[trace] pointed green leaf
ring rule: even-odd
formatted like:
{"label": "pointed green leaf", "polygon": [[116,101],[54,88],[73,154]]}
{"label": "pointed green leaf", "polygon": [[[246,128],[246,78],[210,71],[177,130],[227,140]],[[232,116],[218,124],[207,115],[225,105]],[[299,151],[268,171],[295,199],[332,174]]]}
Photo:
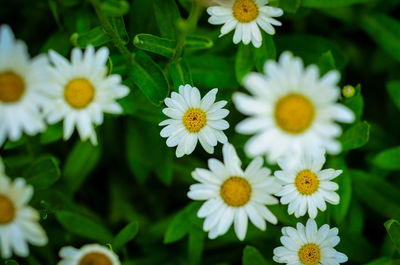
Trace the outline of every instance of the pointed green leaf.
{"label": "pointed green leaf", "polygon": [[97,47],[105,44],[110,41],[111,41],[111,37],[108,35],[103,31],[102,27],[95,27],[89,31],[81,34],[75,33],[71,36],[71,40],[74,45],[80,48],[85,48],[89,45],[94,45],[92,46]]}
{"label": "pointed green leaf", "polygon": [[124,0],[106,0],[101,3],[100,7],[103,13],[104,12],[106,15],[111,16],[122,16],[128,13],[130,7],[128,2]]}
{"label": "pointed green leaf", "polygon": [[395,220],[392,219],[384,223],[387,232],[389,235],[398,252],[400,253],[400,223],[396,220]]}
{"label": "pointed green leaf", "polygon": [[262,45],[260,48],[254,49],[253,54],[254,52],[254,58],[257,70],[259,72],[263,73],[264,71],[264,65],[267,60],[275,60],[276,58],[276,49],[274,41],[271,35],[264,33],[263,36],[263,40]]}
{"label": "pointed green leaf", "polygon": [[320,56],[318,65],[319,67],[321,76],[332,70],[336,69],[335,62],[331,51],[327,51]]}
{"label": "pointed green leaf", "polygon": [[342,142],[342,147],[343,151],[346,151],[359,148],[363,146],[367,143],[369,139],[369,135],[370,127],[368,123],[364,121],[365,122],[359,122],[353,125],[345,131],[344,132],[340,138],[341,144]]}
{"label": "pointed green leaf", "polygon": [[179,10],[176,4],[175,0],[157,0],[154,4],[154,14],[162,37],[174,40],[178,39],[177,38],[177,28],[176,24],[180,16]]}
{"label": "pointed green leaf", "polygon": [[252,46],[248,45],[240,44],[237,51],[235,63],[235,68],[236,80],[240,83],[242,83],[242,79],[252,70],[254,66],[253,59],[253,52],[254,48]]}
{"label": "pointed green leaf", "polygon": [[135,220],[134,222],[132,222],[123,228],[116,236],[113,241],[113,248],[116,252],[129,242],[134,239],[134,238],[138,232],[138,224]]}
{"label": "pointed green leaf", "polygon": [[373,163],[377,166],[384,169],[391,170],[400,170],[400,146],[396,147],[395,147],[388,149],[387,149],[377,154],[373,159]]}

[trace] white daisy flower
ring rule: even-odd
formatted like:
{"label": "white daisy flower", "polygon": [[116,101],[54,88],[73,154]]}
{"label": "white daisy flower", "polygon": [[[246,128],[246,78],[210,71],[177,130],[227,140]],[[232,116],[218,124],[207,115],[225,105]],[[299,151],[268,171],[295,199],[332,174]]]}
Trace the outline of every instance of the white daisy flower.
{"label": "white daisy flower", "polygon": [[330,71],[320,79],[317,66],[311,65],[304,69],[301,58],[293,57],[290,52],[286,52],[281,55],[279,62],[267,61],[264,67],[266,75],[251,73],[244,78],[244,86],[251,92],[252,96],[237,92],[233,96],[233,101],[239,111],[251,117],[244,120],[237,125],[236,129],[239,133],[248,134],[256,134],[246,143],[245,148],[247,155],[254,156],[265,154],[270,163],[275,163],[280,156],[289,156],[297,160],[301,154],[311,152],[316,148],[322,147],[330,154],[338,154],[341,150],[341,145],[335,138],[341,135],[342,129],[335,121],[350,123],[354,121],[354,113],[346,107],[336,102],[340,95],[340,89],[337,84],[341,75],[336,71]]}
{"label": "white daisy flower", "polygon": [[309,217],[314,219],[317,215],[318,208],[322,211],[326,211],[326,205],[325,201],[335,205],[339,203],[340,199],[339,195],[335,192],[339,187],[337,183],[330,181],[342,173],[342,170],[326,169],[321,170],[325,162],[325,155],[323,150],[320,149],[312,154],[305,155],[294,163],[292,159],[279,159],[278,162],[283,171],[277,171],[273,174],[279,179],[284,188],[276,195],[281,197],[280,202],[283,204],[288,204],[288,214],[294,214],[298,218],[305,215],[308,212]]}
{"label": "white daisy flower", "polygon": [[79,249],[70,246],[64,247],[60,250],[59,255],[63,259],[56,264],[58,265],[117,265],[121,265],[120,261],[117,255],[112,251],[106,247],[96,244],[88,244]]}
{"label": "white daisy flower", "polygon": [[229,114],[229,111],[222,108],[227,104],[226,100],[215,102],[217,92],[217,88],[210,90],[202,99],[198,89],[189,85],[179,86],[179,93],[172,92],[171,98],[165,98],[165,103],[168,107],[163,109],[163,113],[171,119],[165,120],[158,125],[163,126],[168,125],[160,131],[160,135],[165,138],[168,138],[166,142],[167,146],[172,147],[177,146],[176,153],[176,157],[181,157],[186,154],[191,154],[194,150],[198,141],[208,153],[214,153],[214,147],[218,142],[227,143],[227,138],[223,131],[229,127],[229,123],[223,119]]}
{"label": "white daisy flower", "polygon": [[48,79],[48,61],[46,56],[39,56],[31,60],[25,43],[19,40],[15,40],[14,34],[8,25],[2,25],[0,28],[0,146],[5,142],[7,138],[13,141],[18,140],[24,132],[29,135],[34,135],[42,131],[46,128],[45,124],[39,113],[41,106],[47,102],[44,92],[47,87],[46,82]]}
{"label": "white daisy flower", "polygon": [[76,127],[82,141],[89,139],[95,146],[97,143],[97,137],[92,124],[99,125],[103,123],[104,113],[118,114],[122,113],[122,107],[115,100],[125,97],[129,92],[129,88],[121,84],[121,77],[115,74],[107,76],[107,71],[106,62],[108,58],[109,51],[106,47],[102,47],[96,53],[93,46],[89,46],[83,54],[80,48],[72,49],[71,63],[54,51],[49,51],[49,57],[54,66],[51,70],[51,75],[49,81],[52,87],[50,96],[53,100],[53,104],[45,109],[45,113],[48,123],[53,124],[58,122],[64,119],[64,140],[68,140],[74,132],[74,128]]}
{"label": "white daisy flower", "polygon": [[275,7],[267,6],[268,0],[223,0],[214,2],[219,6],[212,6],[207,9],[208,14],[212,16],[207,20],[212,24],[217,25],[224,24],[221,29],[220,37],[230,32],[235,29],[235,32],[233,38],[233,42],[237,44],[242,41],[247,45],[251,42],[257,48],[261,46],[262,42],[262,35],[259,26],[266,32],[271,35],[275,34],[275,30],[273,26],[281,26],[281,22],[273,18],[283,16],[283,10]]}
{"label": "white daisy flower", "polygon": [[0,157],[0,252],[2,258],[7,259],[11,257],[13,253],[22,257],[27,257],[29,253],[28,243],[38,246],[43,246],[47,244],[48,240],[45,232],[39,223],[40,217],[38,212],[27,204],[33,196],[34,191],[32,186],[26,184],[24,179],[20,178],[15,179],[13,182],[5,175],[4,166]]}
{"label": "white daisy flower", "polygon": [[265,220],[273,224],[277,224],[277,218],[265,205],[278,204],[278,199],[271,195],[280,191],[281,187],[274,177],[270,176],[271,171],[267,168],[263,167],[263,159],[260,157],[255,158],[244,171],[241,168],[241,162],[234,148],[231,144],[228,143],[223,146],[223,151],[224,163],[214,159],[208,159],[208,165],[211,170],[201,169],[196,169],[192,174],[193,178],[201,183],[191,185],[188,193],[188,197],[194,200],[206,200],[196,215],[200,218],[205,218],[203,229],[209,233],[209,238],[212,239],[224,234],[229,230],[230,226],[234,223],[234,229],[237,236],[240,240],[244,240],[247,230],[248,218],[258,228],[262,230],[266,230],[266,224]]}
{"label": "white daisy flower", "polygon": [[326,265],[345,263],[348,259],[346,255],[335,250],[334,247],[339,243],[340,239],[338,235],[338,229],[334,228],[330,229],[329,225],[325,224],[318,229],[316,223],[313,219],[309,219],[305,227],[302,223],[297,223],[297,229],[290,227],[282,227],[282,233],[283,235],[280,239],[283,246],[278,247],[274,249],[274,253],[273,260],[279,263],[285,263],[289,265]]}

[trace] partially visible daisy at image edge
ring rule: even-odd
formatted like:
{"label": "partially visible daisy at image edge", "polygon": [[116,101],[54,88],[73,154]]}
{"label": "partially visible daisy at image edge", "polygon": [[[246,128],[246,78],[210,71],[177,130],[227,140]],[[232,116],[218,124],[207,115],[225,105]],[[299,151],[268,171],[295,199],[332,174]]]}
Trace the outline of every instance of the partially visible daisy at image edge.
{"label": "partially visible daisy at image edge", "polygon": [[296,229],[292,227],[282,227],[282,236],[280,240],[283,246],[275,248],[273,252],[274,253],[273,260],[279,263],[284,263],[290,265],[327,265],[345,263],[348,259],[346,255],[333,249],[340,241],[337,228],[330,228],[329,225],[325,224],[318,229],[316,222],[312,219],[308,219],[306,226],[298,222]]}
{"label": "partially visible daisy at image edge", "polygon": [[260,157],[255,158],[247,167],[243,172],[241,166],[241,162],[234,147],[228,143],[223,146],[223,163],[215,159],[208,159],[209,170],[198,168],[192,172],[193,178],[201,183],[191,185],[188,193],[188,197],[194,200],[206,201],[201,207],[196,215],[200,218],[205,218],[203,225],[203,229],[208,233],[210,240],[226,233],[233,224],[235,233],[240,240],[244,240],[247,232],[248,218],[259,229],[263,231],[266,229],[266,221],[276,225],[278,221],[276,217],[265,205],[271,205],[278,204],[278,199],[272,195],[280,191],[281,187],[276,178],[272,177],[270,169],[263,167],[264,160]]}
{"label": "partially visible daisy at image edge", "polygon": [[108,58],[109,52],[108,48],[103,47],[96,51],[93,46],[88,46],[84,52],[78,48],[73,49],[71,55],[71,63],[52,49],[49,53],[49,57],[53,65],[50,72],[49,83],[52,88],[48,92],[49,96],[52,100],[52,104],[45,107],[44,112],[48,124],[54,124],[62,120],[64,125],[64,140],[68,140],[72,135],[76,127],[82,141],[90,139],[93,145],[98,145],[97,136],[92,124],[101,125],[104,119],[104,113],[117,114],[122,114],[122,108],[116,100],[122,98],[129,94],[129,88],[121,84],[121,78],[118,74],[107,75],[107,68],[106,63]]}
{"label": "partially visible daisy at image edge", "polygon": [[278,62],[271,60],[267,61],[264,66],[264,74],[258,73],[251,73],[244,77],[243,82],[245,88],[249,91],[251,95],[239,92],[233,93],[233,101],[236,107],[241,113],[250,116],[239,123],[236,127],[236,131],[243,134],[254,135],[245,143],[245,151],[249,158],[264,154],[269,163],[273,164],[281,157],[289,157],[295,162],[302,154],[312,152],[317,148],[323,148],[329,154],[338,154],[341,150],[341,144],[336,138],[342,134],[342,128],[335,122],[352,123],[355,119],[355,115],[350,109],[342,104],[337,103],[341,92],[338,86],[340,75],[338,71],[332,70],[321,77],[317,65],[304,66],[301,58],[295,57],[289,52],[283,52]]}
{"label": "partially visible daisy at image edge", "polygon": [[230,112],[223,108],[228,102],[224,100],[215,102],[218,90],[217,88],[210,90],[202,99],[198,89],[189,85],[179,86],[179,93],[172,92],[170,98],[166,98],[164,102],[168,107],[163,109],[163,113],[170,118],[163,121],[158,125],[165,126],[160,133],[161,137],[167,138],[166,143],[168,147],[173,147],[177,146],[176,151],[176,156],[181,157],[192,153],[199,142],[206,152],[213,153],[214,149],[218,142],[227,143],[227,138],[223,131],[229,128],[229,123],[224,119]]}
{"label": "partially visible daisy at image edge", "polygon": [[46,55],[40,55],[30,60],[30,58],[26,44],[20,40],[16,40],[12,31],[8,25],[1,25],[0,28],[0,148],[6,140],[17,141],[21,137],[23,133],[32,136],[46,129],[46,125],[40,113],[40,108],[49,103],[44,91],[48,90],[49,86],[47,84],[49,67]]}
{"label": "partially visible daisy at image edge", "polygon": [[275,30],[273,26],[281,26],[281,23],[273,17],[279,17],[283,15],[282,9],[275,7],[268,6],[268,0],[220,0],[214,2],[218,6],[212,6],[207,9],[208,14],[211,16],[208,21],[212,24],[217,25],[222,25],[220,37],[227,34],[233,30],[235,30],[233,38],[233,42],[237,44],[242,41],[246,45],[251,42],[257,48],[261,46],[262,42],[262,35],[259,27],[267,33],[271,35],[275,35]]}
{"label": "partially visible daisy at image edge", "polygon": [[98,244],[87,244],[79,249],[69,246],[64,247],[60,249],[59,255],[62,259],[56,265],[121,265],[119,258],[113,251],[106,247]]}
{"label": "partially visible daisy at image edge", "polygon": [[39,223],[40,219],[40,216],[38,211],[28,205],[34,193],[34,190],[32,186],[26,184],[25,179],[19,178],[12,180],[6,176],[4,165],[0,157],[0,253],[2,258],[6,259],[10,258],[14,252],[17,256],[25,257],[29,256],[29,250],[28,243],[37,246],[44,246],[48,243],[48,239],[46,233]]}

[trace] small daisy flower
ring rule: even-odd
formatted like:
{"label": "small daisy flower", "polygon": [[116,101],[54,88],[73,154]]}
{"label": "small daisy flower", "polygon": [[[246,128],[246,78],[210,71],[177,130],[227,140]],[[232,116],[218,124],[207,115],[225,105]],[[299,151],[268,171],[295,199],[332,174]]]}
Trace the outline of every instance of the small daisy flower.
{"label": "small daisy flower", "polygon": [[330,181],[342,173],[342,170],[326,169],[322,170],[325,160],[325,156],[324,151],[320,149],[315,152],[311,155],[304,155],[303,158],[293,163],[293,160],[287,159],[279,159],[278,163],[282,170],[274,173],[284,187],[277,195],[281,197],[280,202],[283,204],[288,204],[288,214],[294,214],[298,218],[305,215],[308,212],[309,217],[314,219],[317,215],[318,208],[322,211],[326,211],[326,205],[325,201],[335,205],[339,203],[340,199],[339,195],[335,192],[339,187],[337,183]]}
{"label": "small daisy flower", "polygon": [[209,23],[216,25],[224,24],[222,25],[220,37],[227,34],[235,29],[235,32],[233,38],[233,42],[237,44],[242,41],[246,45],[251,42],[257,48],[261,46],[262,42],[262,35],[259,26],[266,32],[271,35],[275,34],[275,30],[273,26],[281,26],[281,22],[273,18],[283,16],[283,10],[275,7],[267,6],[268,0],[222,0],[214,2],[219,5],[217,6],[208,7],[207,11],[210,16]]}
{"label": "small daisy flower", "polygon": [[209,232],[209,238],[213,239],[221,235],[226,234],[233,222],[235,233],[240,240],[244,240],[247,231],[248,219],[258,228],[263,231],[267,228],[265,220],[273,224],[277,224],[277,217],[264,205],[270,205],[277,204],[278,200],[272,195],[280,191],[281,187],[274,177],[270,176],[271,171],[267,168],[263,168],[263,159],[259,157],[253,160],[244,172],[241,168],[241,162],[234,148],[229,142],[223,146],[223,163],[215,159],[208,159],[208,165],[211,170],[201,169],[196,169],[192,174],[193,178],[201,183],[191,185],[188,193],[188,197],[194,200],[206,200],[198,212],[197,216],[205,219],[203,226],[204,231]]}
{"label": "small daisy flower", "polygon": [[49,52],[50,59],[54,66],[51,70],[51,74],[49,82],[52,87],[50,95],[54,103],[45,109],[45,113],[48,123],[53,124],[63,120],[64,122],[64,140],[68,140],[74,132],[74,128],[76,127],[82,141],[90,139],[93,145],[97,145],[97,137],[92,124],[99,125],[103,124],[104,113],[118,114],[122,113],[122,108],[115,100],[125,97],[129,92],[129,88],[121,84],[121,77],[115,74],[107,76],[107,71],[106,62],[108,58],[109,51],[106,47],[102,47],[96,53],[92,46],[89,46],[84,53],[78,48],[72,49],[71,63],[54,51]]}
{"label": "small daisy flower", "polygon": [[279,263],[285,263],[289,265],[325,265],[345,263],[348,259],[346,255],[335,250],[334,247],[339,243],[340,239],[338,235],[338,229],[334,228],[330,229],[329,225],[325,224],[318,229],[316,222],[312,219],[309,219],[305,227],[302,223],[297,223],[297,229],[290,227],[282,227],[282,233],[283,235],[280,240],[283,246],[278,247],[274,249],[274,253],[273,260]]}
{"label": "small daisy flower", "polygon": [[255,134],[245,145],[246,155],[253,156],[265,154],[270,163],[275,163],[280,156],[289,156],[296,160],[304,153],[312,152],[315,148],[322,147],[330,154],[338,154],[341,150],[341,145],[335,138],[341,135],[342,129],[335,121],[350,123],[354,121],[354,113],[346,107],[336,102],[340,95],[340,89],[337,84],[341,75],[336,71],[330,71],[320,79],[317,66],[311,65],[304,69],[302,60],[288,52],[281,54],[279,62],[267,61],[265,65],[265,75],[257,73],[251,73],[244,78],[244,85],[250,92],[252,96],[237,92],[233,96],[233,101],[239,111],[251,117],[244,120],[237,125],[236,129],[239,133],[248,134]]}
{"label": "small daisy flower", "polygon": [[177,146],[176,153],[176,157],[181,157],[186,154],[191,154],[194,150],[198,141],[208,153],[214,153],[214,147],[218,142],[227,143],[227,138],[223,131],[229,127],[229,123],[224,119],[230,112],[222,108],[227,104],[226,100],[215,102],[217,92],[217,88],[210,90],[202,99],[198,89],[189,85],[179,86],[179,93],[172,92],[171,98],[165,98],[165,103],[168,107],[163,109],[163,113],[171,119],[165,120],[158,125],[162,126],[166,126],[161,130],[160,135],[165,138],[168,138],[166,142],[167,146],[172,147]]}
{"label": "small daisy flower", "polygon": [[2,25],[0,28],[0,146],[8,139],[15,141],[19,139],[24,132],[29,135],[34,135],[43,131],[46,127],[44,122],[40,115],[40,109],[44,104],[48,103],[44,92],[47,87],[46,82],[48,78],[48,61],[45,55],[39,56],[31,60],[25,43],[19,40],[15,40],[14,34],[8,25]]}
{"label": "small daisy flower", "polygon": [[13,252],[17,255],[23,257],[27,257],[29,254],[28,242],[36,246],[43,246],[47,244],[48,240],[47,235],[39,223],[40,217],[38,212],[34,209],[27,205],[33,195],[34,190],[32,186],[26,184],[24,179],[20,178],[15,179],[13,182],[5,175],[4,166],[0,157],[0,252],[2,258],[7,259],[11,257]]}
{"label": "small daisy flower", "polygon": [[57,265],[117,265],[121,265],[120,261],[117,255],[109,249],[103,246],[96,244],[88,244],[79,249],[70,246],[64,247],[60,250],[59,254],[62,259]]}

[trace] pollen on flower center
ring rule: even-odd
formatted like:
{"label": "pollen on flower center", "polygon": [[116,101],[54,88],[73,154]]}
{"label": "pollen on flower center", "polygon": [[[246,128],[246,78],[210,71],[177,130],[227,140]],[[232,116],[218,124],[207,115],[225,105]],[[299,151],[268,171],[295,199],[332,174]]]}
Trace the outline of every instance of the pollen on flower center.
{"label": "pollen on flower center", "polygon": [[299,172],[296,177],[295,181],[295,185],[297,189],[301,194],[306,195],[310,195],[314,193],[314,192],[318,190],[320,181],[315,173],[307,169]]}
{"label": "pollen on flower center", "polygon": [[239,22],[244,23],[248,23],[254,20],[258,17],[259,13],[259,10],[257,5],[254,0],[236,0],[236,1],[233,6],[233,15]]}
{"label": "pollen on flower center", "polygon": [[228,206],[239,207],[244,205],[249,201],[251,194],[251,187],[247,180],[241,177],[232,177],[228,179],[222,184],[220,191],[220,194],[223,199]]}
{"label": "pollen on flower center", "polygon": [[321,256],[320,250],[319,246],[313,243],[310,243],[303,245],[300,249],[298,253],[299,260],[300,260],[302,264],[307,265],[316,265],[320,262]]}
{"label": "pollen on flower center", "polygon": [[84,108],[92,102],[94,98],[95,92],[95,90],[90,82],[86,79],[82,78],[78,78],[71,81],[67,84],[64,90],[64,97],[68,104],[72,107],[77,109],[81,109]]}
{"label": "pollen on flower center", "polygon": [[112,265],[112,261],[104,254],[99,252],[92,252],[87,254],[82,257],[79,263],[79,265]]}
{"label": "pollen on flower center", "polygon": [[304,131],[309,128],[313,121],[315,115],[314,111],[314,107],[310,100],[303,96],[298,94],[290,94],[280,99],[279,99],[275,106],[274,117],[277,125],[283,130],[289,133],[296,134],[300,133]]}
{"label": "pollen on flower center", "polygon": [[7,197],[3,195],[0,195],[0,225],[8,224],[8,223],[12,222],[15,216],[15,207],[12,201]]}
{"label": "pollen on flower center", "polygon": [[191,133],[195,133],[200,131],[206,124],[207,120],[206,113],[202,110],[198,108],[191,108],[186,111],[186,112],[183,117],[183,123],[186,129]]}
{"label": "pollen on flower center", "polygon": [[25,84],[22,78],[18,75],[13,72],[8,71],[6,72],[0,73],[0,101],[6,103],[10,103],[17,102],[23,95],[25,91]]}

